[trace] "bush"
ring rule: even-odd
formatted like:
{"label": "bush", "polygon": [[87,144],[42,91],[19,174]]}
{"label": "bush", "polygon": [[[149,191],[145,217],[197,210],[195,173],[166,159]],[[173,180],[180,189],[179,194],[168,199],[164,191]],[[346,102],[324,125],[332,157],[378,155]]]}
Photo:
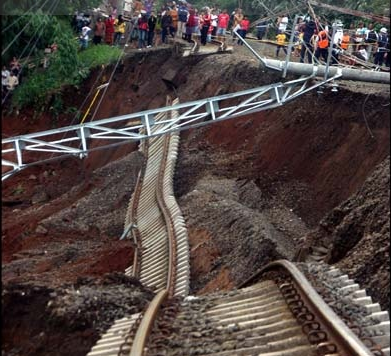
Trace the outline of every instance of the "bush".
{"label": "bush", "polygon": [[29,77],[24,79],[23,83],[18,87],[15,90],[13,94],[12,101],[14,106],[19,109],[31,105],[35,109],[43,110],[46,103],[46,99],[49,94],[59,90],[64,82],[46,72],[44,73],[35,73]]}

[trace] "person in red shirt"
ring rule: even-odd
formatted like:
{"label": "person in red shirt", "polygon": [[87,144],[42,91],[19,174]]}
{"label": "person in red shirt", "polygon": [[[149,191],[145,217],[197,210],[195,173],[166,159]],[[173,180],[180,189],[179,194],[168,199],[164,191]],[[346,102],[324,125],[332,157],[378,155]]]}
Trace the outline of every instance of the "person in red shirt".
{"label": "person in red shirt", "polygon": [[97,21],[94,28],[94,32],[93,43],[96,45],[101,43],[103,36],[104,38],[106,27],[104,22],[103,22],[101,17],[100,16],[97,20]]}
{"label": "person in red shirt", "polygon": [[199,26],[198,25],[196,22],[195,15],[195,10],[191,8],[190,10],[189,8],[189,17],[186,24],[186,31],[185,38],[183,38],[189,42],[191,42],[191,38],[195,28]]}
{"label": "person in red shirt", "polygon": [[113,45],[114,35],[114,25],[115,19],[111,16],[113,15],[109,15],[109,16],[105,21],[105,42],[110,45]]}
{"label": "person in red shirt", "polygon": [[225,40],[225,36],[229,21],[230,17],[227,11],[227,9],[224,9],[222,13],[219,14],[218,19],[218,25],[216,35],[217,33],[217,40],[220,41]]}
{"label": "person in red shirt", "polygon": [[[238,30],[239,35],[244,39],[246,38],[246,35],[250,27],[250,22],[247,16],[244,16],[243,20],[240,23],[240,30]],[[243,45],[243,41],[239,39],[238,40],[238,45]]]}

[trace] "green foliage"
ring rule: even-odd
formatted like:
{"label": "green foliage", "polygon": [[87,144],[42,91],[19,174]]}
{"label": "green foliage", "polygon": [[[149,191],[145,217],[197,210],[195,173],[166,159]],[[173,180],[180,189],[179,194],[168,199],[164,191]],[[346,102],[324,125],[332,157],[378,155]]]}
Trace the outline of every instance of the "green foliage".
{"label": "green foliage", "polygon": [[117,61],[120,56],[122,52],[119,48],[110,46],[103,44],[105,45],[96,45],[91,46],[84,50],[79,53],[79,57],[80,63],[82,68],[87,68],[89,69],[103,65],[105,65]]}
{"label": "green foliage", "polygon": [[36,73],[24,79],[24,82],[20,86],[16,88],[13,94],[12,100],[13,106],[19,109],[27,106],[32,105],[36,109],[43,109],[46,103],[47,98],[49,93],[59,89],[64,84],[68,84],[56,76],[53,72],[48,70],[47,72]]}
{"label": "green foliage", "polygon": [[[47,106],[48,97],[55,95],[56,105],[52,106],[52,110],[55,116],[62,106],[56,95],[65,85],[76,85],[86,78],[92,68],[115,61],[119,58],[121,51],[117,48],[113,48],[105,45],[91,46],[86,50],[79,52],[79,43],[72,30],[70,24],[71,16],[51,16],[40,10],[35,13],[27,12],[16,21],[17,16],[3,16],[2,25],[9,28],[2,34],[4,55],[2,59],[7,66],[13,56],[19,58],[22,65],[22,82],[15,90],[12,97],[12,105],[18,109],[31,105],[36,109],[41,110]],[[49,55],[49,68],[43,69],[41,63],[44,56],[44,49],[54,43],[57,45],[57,51]],[[83,4],[91,4],[91,1],[84,1]]]}
{"label": "green foliage", "polygon": [[57,51],[53,53],[50,66],[51,66],[51,69],[57,72],[59,76],[66,77],[73,79],[77,78],[77,69],[79,65],[78,52],[78,43],[74,36],[73,32],[69,24],[70,23],[63,20],[59,20],[53,30],[53,42],[51,43],[56,43],[58,47]]}
{"label": "green foliage", "polygon": [[58,93],[57,93],[53,95],[51,100],[49,110],[54,118],[58,118],[59,114],[63,111],[63,101],[61,95]]}
{"label": "green foliage", "polygon": [[[59,93],[64,86],[69,85],[76,85],[88,76],[91,69],[117,61],[121,54],[121,50],[115,47],[104,45],[92,46],[76,54],[76,59],[71,56],[61,55],[60,49],[63,42],[59,41],[58,54],[57,51],[51,59],[49,67],[45,70],[39,69],[25,78],[22,84],[14,90],[12,101],[14,106],[19,109],[23,107],[31,105],[37,110],[42,110],[47,106],[47,102],[50,95],[54,95],[55,102],[48,108],[56,117],[62,108],[62,104]],[[74,50],[72,43],[64,43],[69,46],[69,50]]]}
{"label": "green foliage", "polygon": [[26,190],[24,189],[22,184],[18,184],[18,186],[12,191],[12,195],[19,195],[21,194]]}

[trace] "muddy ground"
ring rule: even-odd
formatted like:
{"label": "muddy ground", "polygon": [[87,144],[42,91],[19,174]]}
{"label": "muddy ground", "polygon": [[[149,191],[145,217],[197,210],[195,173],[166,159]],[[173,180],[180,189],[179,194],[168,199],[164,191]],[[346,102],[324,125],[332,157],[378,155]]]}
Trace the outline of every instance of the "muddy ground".
{"label": "muddy ground", "polygon": [[[364,287],[368,287],[372,298],[388,310],[389,270],[388,263],[389,225],[389,86],[342,82],[337,94],[326,87],[322,95],[313,91],[282,107],[183,132],[174,180],[175,193],[187,224],[191,250],[191,293],[200,294],[236,286],[266,263],[279,258],[293,259],[300,248],[325,243],[331,250],[328,260],[353,276]],[[2,219],[3,352],[7,355],[85,355],[112,319],[141,310],[152,297],[152,293],[122,273],[132,263],[133,249],[131,242],[118,240],[123,230],[126,208],[133,190],[142,159],[137,151],[137,142],[92,155],[83,161],[72,158],[22,171],[3,183]],[[168,49],[157,52],[131,54],[119,67],[94,120],[164,106],[166,94],[177,95],[182,102],[218,95],[281,81],[278,74],[261,71],[256,61],[242,48],[233,53],[202,57],[178,58]],[[3,137],[76,123],[74,114],[61,114],[58,118],[46,113],[35,119],[30,111],[3,114]],[[65,95],[65,105],[87,110],[81,106],[84,96],[100,74],[97,70],[76,95],[71,88]],[[169,75],[177,87],[175,92],[161,80]],[[106,68],[103,77],[109,77],[112,68]]]}

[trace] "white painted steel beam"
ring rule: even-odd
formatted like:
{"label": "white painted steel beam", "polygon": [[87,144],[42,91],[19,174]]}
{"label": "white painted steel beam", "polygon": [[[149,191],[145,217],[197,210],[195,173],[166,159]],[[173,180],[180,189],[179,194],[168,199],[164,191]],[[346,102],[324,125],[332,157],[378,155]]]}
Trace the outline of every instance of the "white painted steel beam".
{"label": "white painted steel beam", "polygon": [[[91,151],[107,148],[162,135],[167,133],[201,126],[280,106],[309,91],[341,77],[341,71],[337,70],[333,76],[328,79],[311,85],[311,80],[316,74],[316,67],[309,76],[284,83],[277,83],[238,92],[145,111],[72,126],[8,138],[2,140],[2,181],[22,169],[31,166],[70,156],[76,156],[83,159]],[[177,109],[178,116],[160,121],[154,119],[157,115]],[[38,154],[34,158],[34,152]]]}

